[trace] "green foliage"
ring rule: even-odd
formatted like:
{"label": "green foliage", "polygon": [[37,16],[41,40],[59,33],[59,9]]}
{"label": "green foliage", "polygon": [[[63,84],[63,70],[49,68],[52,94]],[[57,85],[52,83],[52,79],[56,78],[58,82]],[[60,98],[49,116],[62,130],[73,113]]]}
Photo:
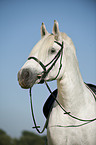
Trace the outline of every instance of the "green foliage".
{"label": "green foliage", "polygon": [[23,131],[22,134],[22,136],[18,139],[14,139],[8,136],[5,132],[6,131],[0,130],[0,145],[45,145],[46,136],[40,136],[31,132],[27,131]]}
{"label": "green foliage", "polygon": [[4,131],[0,129],[0,145],[11,145],[12,144],[12,140],[11,139]]}

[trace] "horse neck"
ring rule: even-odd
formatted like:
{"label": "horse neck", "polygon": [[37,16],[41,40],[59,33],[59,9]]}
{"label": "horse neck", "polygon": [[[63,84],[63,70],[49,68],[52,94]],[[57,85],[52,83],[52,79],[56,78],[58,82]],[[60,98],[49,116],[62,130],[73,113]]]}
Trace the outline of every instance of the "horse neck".
{"label": "horse neck", "polygon": [[84,89],[85,85],[82,78],[80,73],[77,59],[75,55],[72,57],[69,58],[71,59],[66,59],[66,65],[62,78],[59,80],[57,80],[58,94],[58,99],[59,101],[62,105],[67,111],[76,112],[76,108],[77,110],[79,109],[81,104],[83,104],[84,100]]}

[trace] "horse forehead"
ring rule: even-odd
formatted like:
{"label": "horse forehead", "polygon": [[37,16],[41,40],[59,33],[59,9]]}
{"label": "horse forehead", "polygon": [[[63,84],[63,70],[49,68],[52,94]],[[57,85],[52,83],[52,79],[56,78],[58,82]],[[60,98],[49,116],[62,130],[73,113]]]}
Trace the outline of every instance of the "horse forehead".
{"label": "horse forehead", "polygon": [[38,42],[37,43],[33,48],[29,56],[36,55],[41,52],[42,53],[46,52],[48,49],[49,48],[52,46],[53,46],[54,42],[54,37],[51,35],[46,36],[48,37],[43,38]]}

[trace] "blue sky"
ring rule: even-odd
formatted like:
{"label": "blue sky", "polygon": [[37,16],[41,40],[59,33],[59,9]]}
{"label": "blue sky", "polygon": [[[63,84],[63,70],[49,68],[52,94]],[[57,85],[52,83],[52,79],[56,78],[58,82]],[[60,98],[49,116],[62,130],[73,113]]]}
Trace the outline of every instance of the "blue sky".
{"label": "blue sky", "polygon": [[[52,31],[53,25],[55,18],[58,22],[60,31],[67,33],[71,37],[76,48],[77,56],[79,63],[81,73],[84,81],[96,84],[96,0],[57,0],[59,1],[53,0],[49,0],[47,1],[43,0],[39,1],[35,0],[36,1],[30,0],[0,0],[0,128],[4,130],[13,137],[19,137],[23,130],[35,131],[31,128],[33,125],[31,118],[29,96],[29,90],[25,90],[20,87],[17,80],[17,74],[22,65],[24,64],[31,50],[35,44],[41,39],[40,32],[41,23],[44,22],[48,31],[51,33]],[[49,95],[49,93],[44,85],[35,85],[33,88],[33,98],[34,104],[35,114],[38,123],[42,128],[45,121],[44,117],[42,113],[42,108],[44,103],[46,99]],[[49,83],[53,91],[56,87],[56,82],[52,82],[54,83]]]}

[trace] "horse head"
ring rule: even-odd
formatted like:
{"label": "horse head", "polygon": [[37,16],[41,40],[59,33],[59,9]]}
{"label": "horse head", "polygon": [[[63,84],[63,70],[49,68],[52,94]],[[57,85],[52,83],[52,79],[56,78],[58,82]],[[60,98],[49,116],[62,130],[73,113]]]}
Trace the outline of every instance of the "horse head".
{"label": "horse head", "polygon": [[42,83],[45,81],[49,81],[57,79],[61,79],[64,73],[64,70],[66,66],[66,55],[67,57],[70,53],[69,49],[70,50],[75,53],[75,48],[73,44],[71,39],[64,33],[60,32],[59,29],[58,23],[55,19],[54,23],[53,30],[51,34],[47,31],[45,26],[44,23],[42,23],[41,28],[41,39],[33,48],[26,62],[23,66],[18,73],[18,80],[21,87],[26,89],[31,87],[35,84]]}

